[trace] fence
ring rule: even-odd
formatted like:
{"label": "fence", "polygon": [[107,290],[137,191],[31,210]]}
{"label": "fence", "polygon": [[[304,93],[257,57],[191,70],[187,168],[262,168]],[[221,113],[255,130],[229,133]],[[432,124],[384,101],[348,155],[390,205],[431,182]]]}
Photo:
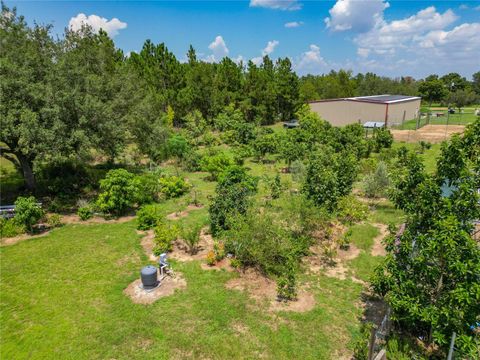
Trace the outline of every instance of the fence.
{"label": "fence", "polygon": [[381,323],[378,327],[372,327],[371,332],[368,348],[368,360],[381,360],[386,359],[386,350],[381,348],[385,343],[385,341],[388,336],[390,332],[391,326],[391,322],[390,317],[391,309],[388,307],[386,312]]}

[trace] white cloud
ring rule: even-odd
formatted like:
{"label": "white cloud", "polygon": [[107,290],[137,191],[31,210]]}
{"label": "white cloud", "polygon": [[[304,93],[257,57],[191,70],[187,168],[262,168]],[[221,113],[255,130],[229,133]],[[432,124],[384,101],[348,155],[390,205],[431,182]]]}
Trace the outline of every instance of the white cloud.
{"label": "white cloud", "polygon": [[302,26],[304,23],[302,21],[296,22],[298,21],[292,21],[294,22],[289,22],[285,23],[284,27],[285,26],[287,28],[294,28]]}
{"label": "white cloud", "polygon": [[358,32],[365,32],[374,27],[377,23],[383,19],[383,11],[389,7],[389,3],[382,0],[337,0],[334,6],[329,10],[330,16],[324,19],[327,28],[331,29],[333,31],[343,31],[350,30]]}
{"label": "white cloud", "polygon": [[302,8],[302,4],[297,1],[299,0],[250,0],[250,7],[260,7],[273,9],[284,10],[288,10],[292,11],[295,10],[299,10]]}
{"label": "white cloud", "polygon": [[326,69],[327,65],[326,61],[323,58],[320,53],[320,47],[314,44],[309,45],[309,50],[301,54],[301,56],[295,62],[294,66],[296,71],[300,73],[309,73],[316,74],[320,73]]}
{"label": "white cloud", "polygon": [[219,61],[224,57],[228,55],[229,51],[224,40],[222,36],[218,35],[215,39],[208,47],[212,52],[212,54],[208,56],[207,55],[206,61],[211,62]]}
{"label": "white cloud", "polygon": [[262,55],[264,56],[269,55],[275,50],[276,46],[280,45],[279,44],[279,41],[275,40],[271,40],[273,41],[268,41],[267,45],[266,46],[262,51]]}
{"label": "white cloud", "polygon": [[459,7],[460,10],[465,10],[469,9],[469,6],[465,4],[461,4]]}
{"label": "white cloud", "polygon": [[71,18],[69,22],[69,28],[74,31],[79,31],[84,24],[91,26],[94,31],[97,32],[101,29],[108,33],[109,36],[113,37],[118,34],[119,30],[127,28],[127,23],[123,22],[116,18],[112,18],[111,20],[107,20],[107,19],[94,14],[87,16],[80,12],[77,16]]}
{"label": "white cloud", "polygon": [[357,53],[359,57],[359,71],[374,71],[392,74],[407,74],[425,76],[423,72],[434,73],[446,73],[452,71],[474,72],[478,67],[478,60],[480,56],[480,23],[465,23],[452,27],[459,17],[451,10],[440,13],[432,6],[403,19],[394,20],[389,22],[382,19],[370,31],[356,36],[353,41],[357,46]]}

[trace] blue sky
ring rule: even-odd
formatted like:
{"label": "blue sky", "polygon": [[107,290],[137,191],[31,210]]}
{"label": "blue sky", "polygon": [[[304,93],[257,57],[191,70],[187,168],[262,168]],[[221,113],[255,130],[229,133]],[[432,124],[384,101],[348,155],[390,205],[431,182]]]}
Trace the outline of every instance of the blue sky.
{"label": "blue sky", "polygon": [[318,74],[341,68],[350,69],[356,72],[372,71],[381,75],[396,76],[410,75],[418,78],[434,73],[440,74],[455,71],[469,78],[472,73],[480,70],[480,1],[397,1],[365,0],[311,1],[285,0],[252,0],[248,1],[219,1],[215,2],[185,1],[6,1],[7,6],[16,6],[19,14],[24,15],[29,23],[52,23],[55,27],[53,33],[61,36],[65,28],[87,22],[95,28],[104,27],[114,39],[115,43],[127,53],[140,50],[144,41],[149,38],[156,43],[164,41],[180,60],[184,57],[190,43],[194,46],[199,56],[208,61],[217,61],[225,54],[234,59],[254,59],[257,63],[263,54],[269,54],[272,58],[287,56],[292,59],[295,69],[300,75],[308,73]]}

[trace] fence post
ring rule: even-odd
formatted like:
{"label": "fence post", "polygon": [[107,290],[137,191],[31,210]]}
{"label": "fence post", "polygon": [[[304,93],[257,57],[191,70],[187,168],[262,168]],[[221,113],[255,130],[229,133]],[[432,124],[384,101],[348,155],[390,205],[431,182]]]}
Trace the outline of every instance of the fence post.
{"label": "fence post", "polygon": [[452,360],[454,349],[454,347],[456,335],[455,331],[454,333],[453,331],[450,346],[450,347],[448,355],[447,360]]}
{"label": "fence post", "polygon": [[370,336],[368,350],[368,354],[367,358],[368,360],[372,360],[374,355],[374,350],[376,334],[376,327],[374,326],[372,326]]}

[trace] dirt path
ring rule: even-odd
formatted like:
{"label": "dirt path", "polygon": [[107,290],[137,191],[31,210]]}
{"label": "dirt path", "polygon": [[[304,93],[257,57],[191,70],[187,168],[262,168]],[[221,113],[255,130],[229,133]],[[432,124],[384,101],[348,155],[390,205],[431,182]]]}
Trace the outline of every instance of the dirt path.
{"label": "dirt path", "polygon": [[192,211],[199,210],[203,208],[205,206],[201,205],[197,206],[198,205],[191,204],[189,205],[188,205],[186,209],[182,211],[178,212],[174,212],[167,215],[166,216],[167,219],[170,220],[177,220],[187,216]]}
{"label": "dirt path", "polygon": [[49,232],[51,231],[46,231],[42,233],[36,235],[22,234],[14,237],[6,238],[2,238],[0,241],[1,246],[8,246],[13,245],[22,241],[38,238],[46,236],[51,233]]}
{"label": "dirt path", "polygon": [[376,227],[379,231],[379,235],[377,235],[374,239],[374,243],[371,250],[371,255],[374,256],[384,256],[386,255],[386,251],[384,246],[382,243],[383,239],[388,235],[388,226],[384,224],[378,223],[373,223],[372,225]]}
{"label": "dirt path", "polygon": [[425,141],[436,143],[441,142],[449,138],[456,133],[463,133],[466,126],[458,125],[448,125],[448,127],[445,125],[426,125],[417,130],[403,130],[391,129],[391,133],[396,141],[414,142]]}
{"label": "dirt path", "polygon": [[85,221],[81,220],[79,216],[75,214],[69,215],[61,215],[61,222],[64,224],[81,224],[85,225],[92,224],[110,224],[123,223],[131,221],[137,217],[133,215],[118,217],[120,218],[108,219],[108,220],[104,218],[99,216],[95,216]]}

